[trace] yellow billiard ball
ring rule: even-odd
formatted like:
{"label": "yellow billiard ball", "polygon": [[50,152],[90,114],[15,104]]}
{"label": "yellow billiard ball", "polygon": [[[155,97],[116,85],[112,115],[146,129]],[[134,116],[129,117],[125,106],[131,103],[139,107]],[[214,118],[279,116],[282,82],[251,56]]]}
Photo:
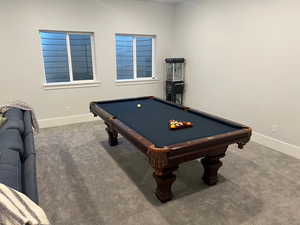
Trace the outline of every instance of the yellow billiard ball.
{"label": "yellow billiard ball", "polygon": [[137,104],[137,107],[140,108],[141,108],[141,104]]}

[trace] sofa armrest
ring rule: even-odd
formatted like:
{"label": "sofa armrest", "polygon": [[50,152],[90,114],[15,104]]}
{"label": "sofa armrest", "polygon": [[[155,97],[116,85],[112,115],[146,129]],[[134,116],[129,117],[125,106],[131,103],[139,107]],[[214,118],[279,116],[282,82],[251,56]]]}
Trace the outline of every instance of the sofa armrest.
{"label": "sofa armrest", "polygon": [[28,135],[29,133],[33,133],[32,124],[32,118],[31,111],[25,111],[24,114],[24,136]]}
{"label": "sofa armrest", "polygon": [[22,185],[23,193],[25,194],[32,200],[37,204],[39,203],[38,194],[37,178],[36,171],[36,155],[34,153],[27,157],[27,159],[23,162],[22,169]]}
{"label": "sofa armrest", "polygon": [[23,159],[26,160],[31,154],[35,154],[36,153],[35,149],[34,138],[33,133],[28,133],[27,135],[23,137],[23,146],[24,144]]}

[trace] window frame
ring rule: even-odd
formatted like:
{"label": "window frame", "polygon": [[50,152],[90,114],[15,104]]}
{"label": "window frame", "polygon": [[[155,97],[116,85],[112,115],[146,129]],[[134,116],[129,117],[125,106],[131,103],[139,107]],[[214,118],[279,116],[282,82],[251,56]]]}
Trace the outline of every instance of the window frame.
{"label": "window frame", "polygon": [[[156,54],[156,35],[135,34],[121,33],[116,33],[115,36],[115,51],[116,79],[115,81],[118,83],[137,82],[144,82],[157,80],[155,64]],[[116,37],[119,36],[132,36],[133,38],[133,78],[131,79],[118,79],[117,66],[117,56],[116,41],[117,43]],[[152,72],[151,77],[137,77],[137,63],[136,58],[137,60],[136,54],[137,56],[136,45],[136,39],[139,37],[148,37],[152,39]]]}
{"label": "window frame", "polygon": [[[96,86],[100,83],[97,79],[96,75],[96,71],[95,54],[94,32],[82,31],[83,32],[73,31],[51,30],[43,29],[38,30],[39,35],[40,33],[41,32],[58,32],[65,33],[66,35],[66,44],[67,48],[68,60],[69,75],[70,81],[66,82],[55,82],[47,83],[45,65],[45,63],[43,55],[43,49],[41,44],[40,43],[41,54],[41,58],[43,66],[43,87],[46,89],[56,89],[72,87],[77,87]],[[70,42],[70,34],[79,34],[77,35],[84,34],[89,34],[90,36],[91,44],[91,48],[92,66],[93,74],[92,72],[93,79],[87,80],[77,80],[79,81],[74,80],[73,73],[72,60],[72,56]]]}

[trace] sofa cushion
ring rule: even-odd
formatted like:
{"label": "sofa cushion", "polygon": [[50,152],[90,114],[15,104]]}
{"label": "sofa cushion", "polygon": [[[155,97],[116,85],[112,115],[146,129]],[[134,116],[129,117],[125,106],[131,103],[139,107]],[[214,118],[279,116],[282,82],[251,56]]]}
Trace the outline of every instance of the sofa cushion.
{"label": "sofa cushion", "polygon": [[32,200],[36,203],[38,204],[38,193],[37,186],[36,167],[36,163],[35,154],[30,154],[32,155],[28,156],[26,160],[24,161],[22,171],[22,181],[23,193],[25,194]]}
{"label": "sofa cushion", "polygon": [[21,134],[25,133],[24,132],[24,127],[23,110],[22,110],[15,108],[10,108],[9,110],[4,113],[4,117],[8,118],[7,119],[6,123],[0,128],[0,132],[7,129],[18,129]]}
{"label": "sofa cushion", "polygon": [[9,129],[17,129],[22,135],[24,132],[24,122],[22,120],[16,119],[7,119],[7,121],[3,124],[4,125],[0,127],[0,132]]}
{"label": "sofa cushion", "polygon": [[23,145],[23,141],[21,136],[18,130],[14,129],[8,129],[0,133],[0,150],[1,152],[1,148],[8,148],[17,152],[21,154],[22,157],[23,155],[24,150]]}
{"label": "sofa cushion", "polygon": [[0,145],[0,183],[2,183],[6,185],[19,191],[22,191],[21,172],[21,162],[20,157],[18,152],[10,149],[8,148],[4,148]]}

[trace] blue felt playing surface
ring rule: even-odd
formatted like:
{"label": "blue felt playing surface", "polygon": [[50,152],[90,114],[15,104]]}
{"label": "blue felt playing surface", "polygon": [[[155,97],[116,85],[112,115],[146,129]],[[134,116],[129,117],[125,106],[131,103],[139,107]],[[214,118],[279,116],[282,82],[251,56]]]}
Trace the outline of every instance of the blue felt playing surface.
{"label": "blue felt playing surface", "polygon": [[[140,98],[142,99],[130,100],[114,101],[102,103],[97,103],[97,105],[121,121],[129,127],[150,141],[158,147],[161,147],[188,141],[225,133],[237,130],[242,128],[205,116],[199,113],[190,112],[154,99],[146,98]],[[170,130],[168,126],[169,124],[169,120],[186,121],[192,122],[193,126],[192,128],[188,128],[176,130]],[[142,104],[140,108],[137,107],[138,104]]]}

